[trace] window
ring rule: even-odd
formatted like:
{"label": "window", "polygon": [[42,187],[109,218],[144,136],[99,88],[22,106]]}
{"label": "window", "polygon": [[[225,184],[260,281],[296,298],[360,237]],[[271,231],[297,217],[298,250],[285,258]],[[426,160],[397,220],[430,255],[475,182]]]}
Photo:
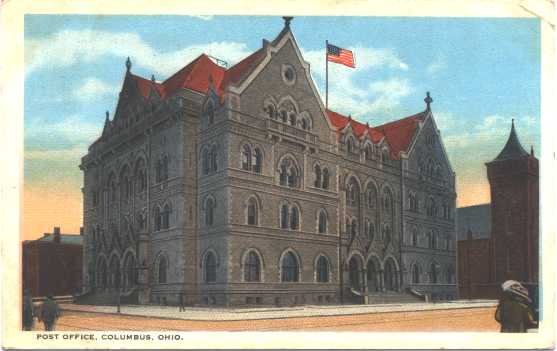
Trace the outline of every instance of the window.
{"label": "window", "polygon": [[276,119],[277,117],[276,111],[273,105],[269,104],[266,108],[265,111],[266,111],[269,118]]}
{"label": "window", "polygon": [[205,175],[209,174],[210,170],[210,164],[209,155],[209,151],[206,149],[205,148],[202,152],[202,171],[203,175]]}
{"label": "window", "polygon": [[114,180],[111,180],[109,187],[110,195],[110,200],[112,203],[116,202],[117,192],[116,184]]}
{"label": "window", "polygon": [[345,229],[347,234],[351,234],[351,222],[349,218],[346,218],[345,225]]}
{"label": "window", "polygon": [[366,220],[365,225],[365,232],[369,241],[373,241],[375,232],[375,227],[373,223],[369,220]]}
{"label": "window", "polygon": [[290,65],[288,64],[283,66],[281,71],[283,80],[287,85],[292,85],[295,83],[296,75],[294,68]]}
{"label": "window", "polygon": [[372,209],[376,207],[377,195],[377,193],[374,187],[372,186],[370,186],[367,192],[367,204],[368,208]]}
{"label": "window", "polygon": [[431,232],[428,232],[427,237],[428,244],[428,248],[433,248],[433,238],[434,234],[433,231],[429,231]]}
{"label": "window", "polygon": [[213,145],[211,149],[210,156],[210,170],[213,172],[217,172],[218,170],[218,157],[217,146],[215,145]]}
{"label": "window", "polygon": [[382,233],[383,240],[385,243],[385,245],[388,245],[391,241],[392,236],[391,235],[391,229],[389,225],[387,223],[383,228],[383,235]]}
{"label": "window", "polygon": [[298,170],[294,162],[289,158],[284,158],[281,163],[279,167],[279,181],[280,185],[292,187],[299,187],[299,175]]}
{"label": "window", "polygon": [[391,211],[392,207],[392,202],[391,195],[389,190],[387,190],[384,195],[383,198],[383,210],[387,213],[389,213]]}
{"label": "window", "polygon": [[215,255],[213,252],[208,252],[205,257],[204,267],[205,269],[204,279],[206,283],[215,282],[216,280],[216,273],[217,263]]}
{"label": "window", "polygon": [[355,238],[355,237],[357,234],[357,224],[356,219],[352,219],[350,226],[350,232],[351,238]]}
{"label": "window", "polygon": [[259,148],[255,148],[253,164],[253,171],[258,174],[261,173],[262,169],[263,155],[260,149]]}
{"label": "window", "polygon": [[167,203],[164,207],[162,214],[161,228],[163,229],[167,229],[169,228],[170,212],[170,207]]}
{"label": "window", "polygon": [[413,228],[412,233],[412,246],[418,247],[418,230],[417,228]]}
{"label": "window", "polygon": [[248,201],[247,210],[247,224],[250,225],[257,225],[258,218],[257,207],[257,203],[255,199],[251,197]]}
{"label": "window", "polygon": [[300,127],[304,130],[309,130],[309,123],[306,118],[302,118],[300,123]]}
{"label": "window", "polygon": [[321,169],[319,165],[315,165],[314,170],[314,177],[315,175],[314,186],[317,188],[321,188],[322,182],[322,176]]}
{"label": "window", "polygon": [[327,216],[325,210],[321,210],[319,211],[318,220],[318,233],[322,234],[327,232]]}
{"label": "window", "polygon": [[447,234],[446,237],[446,250],[449,251],[452,249],[452,240],[449,234]]}
{"label": "window", "polygon": [[281,212],[280,216],[281,220],[281,228],[284,229],[288,229],[289,219],[289,209],[287,205],[285,204],[284,203],[281,207]]}
{"label": "window", "polygon": [[283,257],[281,264],[281,282],[299,282],[299,266],[298,261],[295,255],[291,252],[287,252]]}
{"label": "window", "polygon": [[251,150],[249,146],[248,145],[244,145],[243,147],[242,156],[242,169],[248,171],[252,170],[251,169]]}
{"label": "window", "polygon": [[216,205],[214,200],[210,197],[208,197],[205,201],[204,213],[205,217],[205,225],[208,226],[212,226],[214,222],[214,213]]}
{"label": "window", "polygon": [[293,206],[291,210],[290,223],[290,229],[293,230],[298,230],[299,228],[299,209],[295,206]]}
{"label": "window", "polygon": [[449,266],[446,271],[446,282],[450,284],[454,283],[454,270],[452,266]]}
{"label": "window", "polygon": [[430,278],[430,283],[438,283],[438,266],[437,264],[432,262],[430,265],[430,274],[429,272]]}
{"label": "window", "polygon": [[297,122],[297,118],[295,114],[296,113],[291,112],[289,115],[289,121],[290,125],[295,126],[296,126]]}
{"label": "window", "polygon": [[285,110],[281,110],[283,111],[280,111],[280,114],[281,120],[284,124],[285,123],[288,121],[288,114]]}
{"label": "window", "polygon": [[158,269],[158,283],[161,284],[167,283],[167,261],[165,257],[164,256],[160,256],[159,260]]}
{"label": "window", "polygon": [[254,251],[250,251],[246,257],[244,265],[244,281],[249,282],[258,282],[262,279],[260,277],[261,269],[261,265],[259,257]]}
{"label": "window", "polygon": [[161,212],[159,207],[156,207],[154,213],[154,230],[156,231],[160,231],[161,229]]}
{"label": "window", "polygon": [[146,169],[142,168],[137,171],[137,176],[136,188],[138,193],[141,193],[145,191],[147,183],[146,178],[145,170]]}
{"label": "window", "polygon": [[436,249],[438,248],[438,236],[436,232],[432,232],[432,244],[431,248]]}
{"label": "window", "polygon": [[324,168],[322,174],[322,188],[327,190],[328,188],[329,190],[329,172],[327,168]]}
{"label": "window", "polygon": [[372,146],[370,144],[366,144],[364,151],[365,160],[368,161],[372,160],[373,155]]}
{"label": "window", "polygon": [[347,188],[347,204],[352,207],[355,206],[357,199],[357,194],[356,187],[354,184],[350,183]]}
{"label": "window", "polygon": [[416,264],[415,263],[412,267],[412,283],[415,284],[419,284],[420,282],[420,273],[419,266]]}
{"label": "window", "polygon": [[355,152],[354,147],[355,149],[354,142],[354,141],[350,136],[347,140],[346,145],[347,143],[347,150],[349,153],[353,153]]}
{"label": "window", "polygon": [[383,149],[381,155],[381,160],[384,164],[385,163],[390,159],[389,155],[389,151],[387,149]]}
{"label": "window", "polygon": [[121,182],[121,189],[122,199],[125,200],[132,196],[132,192],[131,187],[131,183],[127,175],[124,175]]}
{"label": "window", "polygon": [[329,264],[327,258],[321,255],[317,261],[316,274],[316,278],[317,282],[324,283],[329,282]]}

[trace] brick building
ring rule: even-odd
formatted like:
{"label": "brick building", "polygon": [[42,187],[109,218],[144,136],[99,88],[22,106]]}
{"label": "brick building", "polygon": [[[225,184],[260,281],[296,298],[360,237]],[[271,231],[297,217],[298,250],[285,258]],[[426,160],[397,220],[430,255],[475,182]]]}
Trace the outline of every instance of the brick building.
{"label": "brick building", "polygon": [[[508,279],[537,284],[539,277],[538,257],[539,215],[538,161],[531,149],[530,154],[524,150],[517,137],[513,121],[508,141],[501,152],[493,161],[486,163],[491,195],[491,203],[488,208],[484,205],[468,208],[458,209],[459,223],[458,259],[459,263],[459,292],[462,298],[493,298],[499,295],[500,284]],[[480,219],[475,223],[468,219],[472,213]],[[489,217],[489,227],[484,221]],[[490,236],[485,236],[486,231]]]}
{"label": "brick building", "polygon": [[84,173],[84,298],[96,303],[113,302],[115,289],[125,302],[174,304],[182,292],[188,304],[216,304],[221,305],[362,302],[361,295],[370,295],[370,302],[382,300],[386,295],[403,295],[407,287],[443,298],[455,297],[455,176],[449,162],[427,98],[427,108],[414,115],[382,125],[371,126],[325,108],[287,20],[283,29],[273,41],[263,40],[261,48],[229,69],[221,66],[203,54],[163,82],[133,75],[129,59],[114,118],[107,116],[101,137],[92,143],[80,166]]}
{"label": "brick building", "polygon": [[60,234],[60,227],[54,227],[53,233],[44,233],[43,237],[35,240],[27,240],[22,243],[22,266],[23,290],[28,289],[32,296],[45,296],[49,294],[58,296],[76,294],[81,291],[82,261],[82,250],[83,236],[74,234]]}

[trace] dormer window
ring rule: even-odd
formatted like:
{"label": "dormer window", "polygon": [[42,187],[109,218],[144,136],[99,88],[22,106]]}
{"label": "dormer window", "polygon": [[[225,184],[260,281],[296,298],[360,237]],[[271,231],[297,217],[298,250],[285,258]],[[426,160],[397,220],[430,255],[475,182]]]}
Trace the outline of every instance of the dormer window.
{"label": "dormer window", "polygon": [[347,143],[347,151],[350,153],[354,153],[355,151],[355,144],[353,138],[349,137],[347,140],[346,145]]}
{"label": "dormer window", "polygon": [[364,154],[366,162],[367,161],[372,160],[373,155],[372,146],[369,144],[368,143],[365,147]]}

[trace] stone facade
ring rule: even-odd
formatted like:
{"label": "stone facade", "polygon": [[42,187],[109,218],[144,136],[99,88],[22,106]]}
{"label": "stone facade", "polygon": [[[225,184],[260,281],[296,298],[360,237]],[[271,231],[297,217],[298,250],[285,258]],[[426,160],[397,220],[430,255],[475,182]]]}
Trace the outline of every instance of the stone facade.
{"label": "stone facade", "polygon": [[93,296],[100,303],[111,299],[110,290],[121,290],[121,298],[138,303],[176,304],[181,297],[186,304],[240,305],[244,304],[283,305],[365,301],[362,295],[401,294],[408,287],[443,298],[455,297],[455,179],[429,106],[419,114],[373,128],[324,108],[310,75],[309,65],[304,61],[288,24],[272,42],[264,41],[261,49],[227,70],[202,55],[165,81],[147,80],[132,74],[129,60],[114,119],[107,116],[102,136],[91,145],[80,166],[84,173],[84,292]]}

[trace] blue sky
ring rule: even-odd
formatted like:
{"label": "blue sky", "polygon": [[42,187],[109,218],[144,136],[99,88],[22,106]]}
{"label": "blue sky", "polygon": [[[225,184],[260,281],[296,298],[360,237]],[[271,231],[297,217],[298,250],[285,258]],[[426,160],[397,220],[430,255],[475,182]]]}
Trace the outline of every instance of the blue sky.
{"label": "blue sky", "polygon": [[[327,17],[295,17],[291,24],[293,32],[306,60],[311,64],[312,75],[320,91],[324,94],[324,48],[326,40],[338,46],[353,50],[356,57],[356,70],[330,63],[329,108],[375,125],[423,111],[425,91],[430,91],[434,101],[432,108],[457,176],[460,205],[487,202],[484,162],[493,158],[503,146],[509,131],[511,117],[515,118],[520,139],[528,151],[532,143],[538,151],[540,143],[540,22],[536,19],[468,18]],[[125,70],[125,57],[130,56],[133,63],[132,72],[146,77],[154,76],[162,81],[203,52],[233,64],[260,47],[262,38],[273,39],[283,27],[283,20],[279,17],[217,16],[213,17],[163,16],[81,16],[27,15],[25,19],[25,186],[72,186],[79,191],[82,176],[77,166],[87,147],[101,132],[105,110],[114,111]]]}

